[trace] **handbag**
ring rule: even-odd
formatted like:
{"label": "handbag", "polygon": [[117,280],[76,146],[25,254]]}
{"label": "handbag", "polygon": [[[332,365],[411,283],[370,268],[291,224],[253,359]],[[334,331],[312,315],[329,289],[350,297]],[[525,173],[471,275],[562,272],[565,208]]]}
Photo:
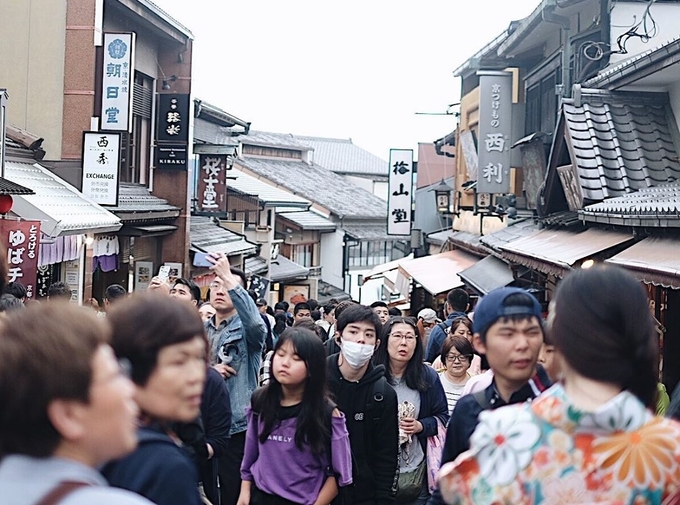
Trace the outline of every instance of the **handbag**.
{"label": "handbag", "polygon": [[438,477],[438,473],[441,466],[441,459],[446,437],[446,428],[439,418],[437,418],[437,423],[438,429],[437,434],[427,438],[426,451],[428,486],[431,495],[437,487]]}
{"label": "handbag", "polygon": [[421,493],[427,467],[426,458],[423,459],[416,469],[404,473],[400,472],[398,478],[398,485],[396,495],[397,501],[402,502],[410,502],[415,500]]}

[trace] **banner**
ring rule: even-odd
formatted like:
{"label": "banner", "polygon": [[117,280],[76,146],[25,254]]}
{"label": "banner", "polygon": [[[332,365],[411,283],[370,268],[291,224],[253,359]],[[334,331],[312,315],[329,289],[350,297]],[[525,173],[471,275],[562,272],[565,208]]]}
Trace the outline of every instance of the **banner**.
{"label": "banner", "polygon": [[132,102],[134,78],[134,55],[135,33],[104,33],[104,42],[101,99],[101,130],[131,131],[132,124],[130,111]]}
{"label": "banner", "polygon": [[226,212],[226,183],[227,155],[207,155],[201,154],[199,158],[199,163],[197,199],[197,211],[204,213],[222,213]]}
{"label": "banner", "polygon": [[508,72],[496,71],[481,71],[477,73],[480,79],[480,101],[479,110],[478,153],[477,193],[489,193],[504,194],[509,192],[510,188],[512,115],[512,74]]}
{"label": "banner", "polygon": [[410,235],[411,231],[413,191],[413,150],[407,149],[390,149],[389,168],[388,211],[388,218],[387,235]]}
{"label": "banner", "polygon": [[120,133],[100,132],[84,132],[83,147],[82,194],[101,205],[118,205],[118,187],[120,156]]}
{"label": "banner", "polygon": [[20,282],[26,289],[28,298],[34,298],[36,293],[36,287],[41,221],[22,221],[3,219],[0,222],[0,240],[7,252],[7,274],[8,282]]}

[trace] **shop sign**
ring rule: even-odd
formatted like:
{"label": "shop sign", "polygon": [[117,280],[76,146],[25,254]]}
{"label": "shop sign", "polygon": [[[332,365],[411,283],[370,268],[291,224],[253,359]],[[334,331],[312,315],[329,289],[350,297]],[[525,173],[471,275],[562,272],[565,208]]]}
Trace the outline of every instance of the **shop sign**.
{"label": "shop sign", "polygon": [[108,132],[84,132],[83,149],[82,194],[101,205],[118,205],[118,186],[120,155],[120,134]]}
{"label": "shop sign", "polygon": [[34,298],[36,294],[36,288],[41,221],[31,221],[3,219],[0,223],[0,240],[7,252],[7,282],[19,282],[25,286],[28,298]]}
{"label": "shop sign", "polygon": [[226,212],[226,185],[227,155],[200,155],[199,159],[198,190],[197,194],[198,198],[198,211],[205,213],[213,213]]}
{"label": "shop sign", "polygon": [[185,144],[170,144],[164,143],[156,146],[155,151],[155,166],[158,168],[169,168],[187,170],[188,150],[188,146]]}
{"label": "shop sign", "polygon": [[104,33],[104,42],[101,97],[101,130],[131,131],[132,122],[130,113],[133,93],[134,75],[134,59],[135,33]]}
{"label": "shop sign", "polygon": [[188,143],[189,137],[189,116],[190,94],[169,94],[164,93],[158,94],[157,107],[157,142]]}
{"label": "shop sign", "polygon": [[477,193],[489,193],[504,194],[509,192],[510,186],[512,115],[512,73],[499,71],[481,71],[477,73],[480,80],[479,131],[477,184],[476,189]]}
{"label": "shop sign", "polygon": [[387,235],[410,235],[412,222],[413,182],[413,150],[409,149],[390,149],[389,164],[388,214],[388,220]]}

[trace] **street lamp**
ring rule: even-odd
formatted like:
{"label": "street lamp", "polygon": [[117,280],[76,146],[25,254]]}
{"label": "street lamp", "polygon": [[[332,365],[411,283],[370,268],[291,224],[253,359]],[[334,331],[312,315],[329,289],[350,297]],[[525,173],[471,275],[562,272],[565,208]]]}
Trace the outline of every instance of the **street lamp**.
{"label": "street lamp", "polygon": [[447,185],[443,178],[440,183],[428,191],[434,191],[436,200],[437,212],[442,215],[451,215],[456,213],[452,211],[452,192],[454,188]]}

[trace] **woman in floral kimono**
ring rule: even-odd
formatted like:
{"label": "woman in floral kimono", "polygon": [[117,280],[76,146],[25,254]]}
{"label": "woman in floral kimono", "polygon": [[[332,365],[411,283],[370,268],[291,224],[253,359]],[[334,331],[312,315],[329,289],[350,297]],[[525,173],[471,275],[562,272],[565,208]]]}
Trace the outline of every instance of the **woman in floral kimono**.
{"label": "woman in floral kimono", "polygon": [[655,504],[670,503],[680,492],[680,424],[654,415],[658,370],[658,349],[646,293],[638,281],[620,268],[602,266],[571,272],[559,285],[548,319],[548,327],[562,363],[562,380],[530,404],[515,405],[482,412],[478,426],[471,439],[471,449],[443,468],[439,476],[442,494],[448,503],[481,505],[495,503],[530,504]]}

